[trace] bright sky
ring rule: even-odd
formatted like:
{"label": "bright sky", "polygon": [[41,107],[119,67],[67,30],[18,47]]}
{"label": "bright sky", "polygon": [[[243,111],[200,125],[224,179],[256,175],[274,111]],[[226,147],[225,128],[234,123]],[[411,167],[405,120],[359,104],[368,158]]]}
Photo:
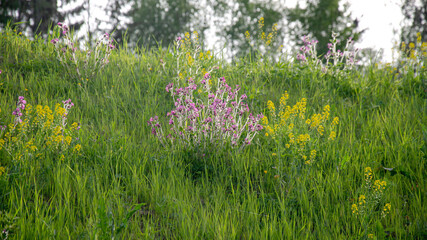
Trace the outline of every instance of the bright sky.
{"label": "bright sky", "polygon": [[[400,6],[402,0],[343,0],[343,2],[347,1],[350,5],[350,11],[352,14],[353,18],[358,18],[360,22],[360,29],[366,29],[365,33],[362,35],[362,39],[356,44],[356,47],[361,48],[373,48],[377,50],[383,49],[384,53],[384,61],[392,61],[392,48],[395,42],[398,41],[398,35],[402,18]],[[106,6],[108,0],[91,0],[91,29],[94,29],[94,17],[105,19],[105,13],[102,9],[102,6]],[[297,2],[304,3],[306,0],[276,0],[281,2],[285,2],[287,6],[293,7]],[[88,27],[84,25],[82,33],[84,33]],[[209,43],[210,46],[214,46],[214,43]],[[85,19],[87,19],[87,14],[85,14]],[[393,33],[397,30],[397,34]],[[215,39],[214,37],[209,39]]]}

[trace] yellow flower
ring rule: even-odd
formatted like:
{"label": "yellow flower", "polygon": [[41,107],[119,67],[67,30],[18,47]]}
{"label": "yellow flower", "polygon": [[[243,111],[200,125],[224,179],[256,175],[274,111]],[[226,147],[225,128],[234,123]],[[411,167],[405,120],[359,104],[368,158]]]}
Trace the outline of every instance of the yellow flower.
{"label": "yellow flower", "polygon": [[362,205],[366,203],[366,199],[365,195],[360,195],[359,198],[359,205]]}
{"label": "yellow flower", "polygon": [[370,167],[366,167],[365,170],[365,180],[368,182],[370,182],[372,178],[372,169]]}
{"label": "yellow flower", "polygon": [[259,29],[263,28],[264,24],[264,19],[265,18],[261,17],[258,22],[258,27]]}
{"label": "yellow flower", "polygon": [[339,118],[337,117],[335,117],[332,122],[332,126],[338,125],[339,121]]}
{"label": "yellow flower", "polygon": [[272,156],[276,156],[277,154],[276,153],[272,153]]}
{"label": "yellow flower", "polygon": [[310,153],[310,159],[313,160],[315,159],[313,158],[315,158],[317,153],[316,150],[313,149]]}
{"label": "yellow flower", "polygon": [[320,125],[317,130],[319,131],[317,132],[321,135],[323,135],[324,131],[324,127],[321,125]]}
{"label": "yellow flower", "polygon": [[60,135],[61,133],[61,127],[60,126],[56,126],[54,129],[53,134],[56,135]]}
{"label": "yellow flower", "polygon": [[275,107],[273,102],[269,100],[267,103],[267,106],[270,111],[274,112],[275,111]]}
{"label": "yellow flower", "polygon": [[405,51],[406,47],[406,46],[405,42],[402,42],[401,45],[401,51]]}
{"label": "yellow flower", "polygon": [[78,144],[74,147],[73,152],[76,153],[80,152],[81,148],[81,146],[82,145]]}
{"label": "yellow flower", "polygon": [[4,172],[5,174],[5,168],[4,167],[0,167],[0,177]]}
{"label": "yellow flower", "polygon": [[4,139],[0,139],[0,151],[2,149],[5,143],[5,140]]}
{"label": "yellow flower", "polygon": [[264,170],[264,173],[267,174],[267,170]]}
{"label": "yellow flower", "polygon": [[374,234],[369,234],[366,236],[370,239],[374,239]]}
{"label": "yellow flower", "polygon": [[357,215],[358,213],[358,208],[356,204],[353,204],[351,207],[352,213]]}
{"label": "yellow flower", "polygon": [[374,183],[374,190],[379,192],[381,193],[384,189],[385,191],[386,183],[385,181],[377,180]]}
{"label": "yellow flower", "polygon": [[65,139],[64,138],[66,144],[69,145],[70,145],[72,139],[71,136],[66,136]]}
{"label": "yellow flower", "polygon": [[289,95],[286,90],[285,92],[280,99],[280,106],[282,107],[286,106],[286,101],[288,100],[289,96]]}
{"label": "yellow flower", "polygon": [[329,138],[329,140],[334,140],[336,137],[336,132],[335,131],[331,131]]}
{"label": "yellow flower", "polygon": [[286,149],[287,148],[290,148],[290,144],[285,144]]}
{"label": "yellow flower", "polygon": [[263,121],[261,122],[265,125],[268,125],[268,120],[267,116],[265,116],[261,119]]}
{"label": "yellow flower", "polygon": [[71,125],[72,130],[77,130],[78,126],[78,123],[77,122],[73,122]]}
{"label": "yellow flower", "polygon": [[250,35],[249,31],[246,31],[245,34],[246,39],[249,40],[250,39]]}
{"label": "yellow flower", "polygon": [[391,204],[390,203],[386,203],[383,209],[383,216],[387,215],[390,211],[391,209]]}
{"label": "yellow flower", "polygon": [[409,48],[413,49],[414,47],[415,49],[415,44],[412,42],[409,43]]}

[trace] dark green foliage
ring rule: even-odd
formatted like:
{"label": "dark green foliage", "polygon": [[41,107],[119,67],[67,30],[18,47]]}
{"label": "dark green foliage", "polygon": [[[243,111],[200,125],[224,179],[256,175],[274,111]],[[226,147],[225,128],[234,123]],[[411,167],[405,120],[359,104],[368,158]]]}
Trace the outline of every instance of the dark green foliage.
{"label": "dark green foliage", "polygon": [[291,29],[291,34],[298,45],[302,45],[301,36],[308,35],[319,41],[317,47],[319,55],[325,55],[328,51],[327,45],[331,38],[332,32],[335,32],[339,34],[338,38],[341,42],[336,46],[340,49],[344,49],[346,42],[349,37],[352,37],[354,41],[357,41],[364,30],[358,30],[358,20],[351,17],[351,13],[348,10],[348,3],[344,4],[344,9],[340,11],[340,0],[306,0],[307,7],[302,8],[298,4],[296,8],[289,11],[288,20],[296,25],[295,29]]}
{"label": "dark green foliage", "polygon": [[[248,42],[245,38],[245,32],[247,31],[251,34],[252,38],[257,38],[261,35],[262,31],[266,31],[271,32],[272,26],[280,21],[283,17],[283,5],[281,1],[260,1],[238,0],[234,0],[232,1],[220,1],[214,5],[215,14],[220,17],[216,24],[218,28],[217,30],[217,34],[226,40],[228,49],[232,57],[241,57],[250,53],[253,55],[260,50],[250,46]],[[264,19],[264,26],[261,30],[258,26],[258,21],[262,16]],[[273,43],[275,49],[282,43],[276,42]],[[227,20],[231,14],[232,18],[230,21]],[[259,38],[258,41],[262,41]]]}
{"label": "dark green foliage", "polygon": [[127,26],[129,38],[133,43],[137,43],[146,47],[169,46],[176,38],[179,34],[189,30],[189,25],[193,19],[196,10],[191,1],[187,0],[169,0],[165,1],[151,0],[134,0],[130,12],[128,13],[132,22]]}
{"label": "dark green foliage", "polygon": [[417,39],[417,33],[421,33],[421,38],[425,40],[427,39],[427,1],[405,0],[402,3],[401,9],[404,17],[401,30],[401,37],[400,35],[401,41],[406,43],[413,42]]}
{"label": "dark green foliage", "polygon": [[[26,0],[5,0],[0,2],[0,27],[4,27],[9,22],[15,23],[20,22],[24,31],[28,31],[33,36],[41,33],[45,34],[50,30],[51,26],[56,24],[57,22],[64,21],[65,17],[74,17],[79,15],[84,10],[83,5],[79,5],[65,12],[61,12],[58,10],[62,5],[75,2],[72,0],[49,0],[34,0],[30,1]],[[72,24],[68,25],[77,31],[84,22],[80,20]]]}

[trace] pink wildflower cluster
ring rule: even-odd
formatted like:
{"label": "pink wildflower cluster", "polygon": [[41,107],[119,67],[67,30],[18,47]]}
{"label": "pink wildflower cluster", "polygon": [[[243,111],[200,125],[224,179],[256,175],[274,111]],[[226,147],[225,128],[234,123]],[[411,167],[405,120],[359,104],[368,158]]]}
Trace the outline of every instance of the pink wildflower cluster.
{"label": "pink wildflower cluster", "polygon": [[22,115],[21,109],[22,110],[26,109],[25,108],[25,104],[27,103],[23,96],[19,96],[17,104],[17,108],[13,111],[12,115],[16,116],[15,117],[15,125],[22,122],[22,119],[20,118]]}
{"label": "pink wildflower cluster", "polygon": [[[64,44],[59,44],[60,40],[56,38],[50,41],[55,47],[59,60],[64,67],[66,67],[71,76],[79,79],[84,78],[92,78],[97,73],[106,65],[110,62],[108,59],[111,53],[116,48],[113,44],[113,40],[108,33],[103,34],[96,42],[94,49],[87,49],[86,51],[80,50],[75,46],[78,45],[74,43],[72,35],[69,28],[66,24],[59,22],[58,26],[61,30],[62,35],[64,39]],[[73,74],[73,69],[75,69],[76,74]]]}
{"label": "pink wildflower cluster", "polygon": [[353,47],[354,42],[351,37],[347,41],[344,51],[339,50],[337,50],[335,45],[339,43],[339,39],[336,39],[337,35],[336,33],[332,33],[332,38],[330,43],[328,43],[328,49],[329,49],[326,55],[325,54],[325,58],[327,61],[327,66],[329,62],[331,59],[334,66],[336,66],[341,63],[344,63],[344,58],[345,60],[344,68],[352,68],[356,62],[355,58],[359,50],[358,49]]}
{"label": "pink wildflower cluster", "polygon": [[300,49],[300,53],[297,54],[297,60],[298,60],[305,63],[306,62],[311,59],[314,63],[316,65],[320,63],[320,61],[317,57],[316,46],[318,42],[317,40],[310,40],[308,36],[303,36],[303,40],[304,46],[303,45]]}
{"label": "pink wildflower cluster", "polygon": [[224,76],[218,80],[216,91],[212,91],[209,81],[211,77],[208,72],[204,77],[200,82],[202,91],[206,94],[204,98],[196,99],[193,94],[199,88],[192,78],[188,78],[188,86],[183,88],[175,87],[172,82],[166,86],[166,91],[170,93],[174,100],[175,108],[166,114],[169,119],[169,134],[167,135],[163,130],[157,116],[149,119],[148,124],[152,129],[152,134],[156,136],[165,147],[177,145],[188,148],[199,149],[206,149],[210,147],[222,147],[230,143],[233,148],[238,147],[243,148],[251,143],[256,134],[264,128],[258,123],[263,116],[262,114],[255,116],[251,113],[247,104],[245,103],[246,95],[238,95],[240,88],[237,84],[235,90],[227,84]]}
{"label": "pink wildflower cluster", "polygon": [[342,69],[349,69],[353,67],[357,61],[356,60],[356,56],[359,50],[353,47],[354,42],[353,42],[352,38],[348,38],[345,49],[342,51],[336,48],[339,41],[336,33],[332,33],[332,38],[330,43],[328,43],[328,51],[324,58],[326,59],[326,63],[324,66],[319,58],[318,58],[316,50],[316,44],[319,42],[316,40],[310,40],[308,36],[304,36],[303,39],[304,46],[300,47],[300,51],[297,55],[296,59],[302,63],[307,64],[310,62],[314,64],[314,66],[322,66],[322,71],[327,72],[330,65],[334,67],[338,66],[343,65]]}

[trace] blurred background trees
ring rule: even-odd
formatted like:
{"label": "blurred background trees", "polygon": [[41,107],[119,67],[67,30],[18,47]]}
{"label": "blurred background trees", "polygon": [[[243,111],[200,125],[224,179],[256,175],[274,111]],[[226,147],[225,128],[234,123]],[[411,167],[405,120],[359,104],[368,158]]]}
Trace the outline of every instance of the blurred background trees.
{"label": "blurred background trees", "polygon": [[[365,31],[359,28],[359,21],[351,15],[348,2],[343,0],[309,0],[301,1],[293,8],[285,7],[286,0],[107,0],[105,5],[101,6],[104,12],[104,19],[95,19],[95,27],[84,27],[90,35],[114,31],[113,36],[118,42],[122,42],[125,35],[132,47],[138,44],[147,47],[168,46],[176,37],[187,31],[198,31],[200,40],[204,44],[220,41],[230,57],[237,56],[254,55],[256,51],[264,51],[277,49],[282,45],[302,45],[301,37],[305,34],[318,41],[318,53],[324,55],[327,51],[327,44],[330,40],[332,31],[339,33],[339,48],[343,49],[347,38],[352,37],[356,42]],[[90,0],[0,0],[0,29],[9,21],[18,22],[28,36],[40,33],[47,33],[51,24],[55,24],[59,21],[67,21],[77,32],[93,14],[91,7]],[[400,37],[402,41],[408,42],[416,40],[416,32],[421,32],[423,39],[427,39],[427,1],[419,0],[401,0],[401,8],[405,20],[402,25]],[[264,33],[266,38],[273,28],[277,29],[277,40],[261,46],[256,45]],[[263,26],[258,25],[260,17],[264,19]],[[245,32],[249,34],[250,40]]]}
{"label": "blurred background trees", "polygon": [[402,0],[402,6],[401,4],[402,13],[404,17],[404,21],[402,24],[400,37],[401,41],[407,43],[411,42],[415,42],[417,38],[417,33],[420,32],[422,39],[427,40],[427,0]]}
{"label": "blurred background trees", "polygon": [[344,49],[347,39],[352,37],[355,42],[359,39],[364,30],[360,30],[358,27],[359,23],[358,19],[352,18],[348,3],[346,3],[340,6],[341,0],[305,0],[306,7],[302,9],[298,3],[296,8],[289,10],[288,18],[290,22],[296,23],[294,28],[292,29],[291,36],[298,45],[302,45],[301,36],[308,35],[312,39],[318,40],[317,49],[318,54],[325,55],[328,51],[327,45],[331,38],[332,32],[335,32],[339,34],[337,38],[339,42],[337,45],[338,49]]}
{"label": "blurred background trees", "polygon": [[[76,0],[30,0],[32,1],[24,0],[0,0],[0,28],[6,25],[9,21],[13,23],[22,22],[23,30],[30,35],[33,35],[41,33],[46,34],[48,31],[50,26],[60,21],[64,21],[66,18],[74,20],[68,24],[75,30],[78,31],[84,22],[81,18],[77,17],[82,14],[85,9],[89,8],[84,4],[89,2],[87,1],[76,5]],[[69,5],[68,9],[61,11],[60,9],[66,5]]]}

